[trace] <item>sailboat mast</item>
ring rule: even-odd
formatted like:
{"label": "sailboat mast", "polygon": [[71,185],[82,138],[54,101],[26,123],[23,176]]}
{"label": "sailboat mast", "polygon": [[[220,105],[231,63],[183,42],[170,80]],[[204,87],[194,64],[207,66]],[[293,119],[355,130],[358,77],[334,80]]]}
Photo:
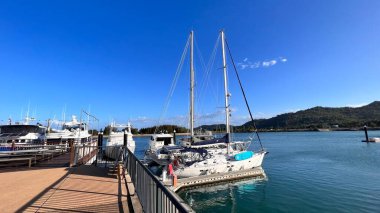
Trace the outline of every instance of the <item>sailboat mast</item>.
{"label": "sailboat mast", "polygon": [[194,67],[193,58],[194,40],[194,33],[192,30],[190,33],[190,127],[191,135],[192,139],[194,135]]}
{"label": "sailboat mast", "polygon": [[223,63],[224,82],[225,98],[225,104],[226,122],[226,131],[228,138],[228,143],[230,140],[230,118],[229,99],[230,94],[228,93],[227,74],[226,56],[225,51],[225,36],[223,31],[222,29],[221,34],[222,49]]}

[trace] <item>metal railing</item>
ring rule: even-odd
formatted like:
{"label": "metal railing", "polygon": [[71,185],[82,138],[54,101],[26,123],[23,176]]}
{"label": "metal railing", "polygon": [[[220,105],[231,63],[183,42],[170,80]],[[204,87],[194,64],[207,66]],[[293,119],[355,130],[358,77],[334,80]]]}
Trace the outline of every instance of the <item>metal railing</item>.
{"label": "metal railing", "polygon": [[122,154],[118,154],[123,151],[123,146],[108,146],[110,147],[97,146],[96,142],[87,142],[89,143],[77,144],[70,144],[73,148],[71,149],[70,164],[72,166],[77,166],[85,164],[93,164],[98,167],[111,168],[117,168],[117,164],[123,159]]}
{"label": "metal railing", "polygon": [[[73,166],[92,162],[99,167],[108,167],[116,169],[122,162],[123,169],[128,171],[128,173],[135,188],[135,192],[139,199],[144,212],[151,213],[177,213],[194,212],[180,197],[166,187],[134,154],[125,146],[121,146],[109,147],[109,149],[106,153],[105,147],[100,147],[89,144],[85,144],[83,145],[73,145],[75,152],[71,152],[74,156],[74,161]],[[124,171],[122,174],[125,175]]]}
{"label": "metal railing", "polygon": [[74,145],[75,149],[75,154],[74,163],[75,165],[82,164],[92,163],[95,161],[98,150],[97,143],[95,140],[94,142],[90,142],[81,144]]}
{"label": "metal railing", "polygon": [[0,145],[0,151],[11,151],[30,150],[38,150],[42,149],[53,150],[63,150],[67,151],[69,147],[69,145],[67,144],[47,145],[43,144],[18,144],[11,146],[13,145]]}
{"label": "metal railing", "polygon": [[144,165],[137,158],[128,148],[124,148],[124,168],[126,168],[130,176],[135,188],[135,191],[138,196],[144,211],[150,213],[171,213],[194,212],[180,197],[170,190]]}

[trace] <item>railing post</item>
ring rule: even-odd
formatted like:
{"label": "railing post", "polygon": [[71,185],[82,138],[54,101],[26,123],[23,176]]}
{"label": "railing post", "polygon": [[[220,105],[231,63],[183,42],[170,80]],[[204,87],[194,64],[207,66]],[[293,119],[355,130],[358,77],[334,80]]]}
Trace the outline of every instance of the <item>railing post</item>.
{"label": "railing post", "polygon": [[127,132],[128,131],[124,130],[124,142],[123,140],[124,144],[123,142],[124,147],[126,147],[127,149],[128,141],[128,137]]}
{"label": "railing post", "polygon": [[[135,192],[140,200],[142,207],[145,212],[161,213],[168,212],[192,212],[190,207],[186,206],[181,199],[172,192],[159,180],[153,175],[149,169],[140,162],[134,154],[129,151],[131,150],[126,150],[128,153],[126,159],[124,159],[127,170],[135,187]],[[177,178],[173,178],[174,186]]]}
{"label": "railing post", "polygon": [[103,143],[103,132],[100,132],[98,135],[98,147],[102,147]]}
{"label": "railing post", "polygon": [[72,140],[69,141],[70,151],[70,164],[69,164],[71,168],[74,164],[75,152],[74,144]]}
{"label": "railing post", "polygon": [[78,145],[74,145],[75,151],[74,165],[78,165],[79,161],[79,155],[80,149],[79,145],[77,146]]}
{"label": "railing post", "polygon": [[85,156],[85,144],[83,144],[83,149],[82,154],[83,152],[82,159],[82,163]]}

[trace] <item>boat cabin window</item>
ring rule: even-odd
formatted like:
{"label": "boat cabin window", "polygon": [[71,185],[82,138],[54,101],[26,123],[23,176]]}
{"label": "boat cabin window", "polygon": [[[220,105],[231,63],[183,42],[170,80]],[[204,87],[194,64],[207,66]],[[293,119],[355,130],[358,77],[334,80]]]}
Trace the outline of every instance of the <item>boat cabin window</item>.
{"label": "boat cabin window", "polygon": [[157,140],[155,141],[164,141],[164,145],[168,145],[172,143],[172,138],[170,137],[159,137],[155,139]]}
{"label": "boat cabin window", "polygon": [[80,125],[78,124],[76,125],[65,125],[64,124],[63,129],[71,130],[69,131],[81,129],[79,130],[84,131],[86,130],[85,124]]}
{"label": "boat cabin window", "polygon": [[7,125],[0,127],[0,133],[8,133],[21,134],[34,133],[38,133],[40,128],[38,126],[30,125]]}

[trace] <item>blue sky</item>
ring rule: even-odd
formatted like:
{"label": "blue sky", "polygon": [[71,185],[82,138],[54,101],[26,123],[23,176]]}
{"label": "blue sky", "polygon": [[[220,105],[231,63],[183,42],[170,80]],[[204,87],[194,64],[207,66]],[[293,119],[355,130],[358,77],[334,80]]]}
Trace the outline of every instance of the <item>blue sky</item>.
{"label": "blue sky", "polygon": [[[239,71],[255,117],[270,117],[280,113],[317,106],[356,106],[380,100],[380,35],[380,2],[375,0],[353,1],[302,1],[298,0],[276,1],[110,1],[13,1],[0,1],[0,87],[1,91],[0,108],[0,122],[4,122],[11,116],[13,120],[19,120],[30,104],[30,112],[42,121],[51,118],[61,119],[62,110],[66,107],[66,115],[79,114],[81,109],[89,110],[105,124],[114,119],[118,122],[131,121],[137,128],[155,124],[160,116],[190,30],[194,29],[196,42],[195,58],[197,89],[197,124],[224,122],[221,112],[222,100],[222,82],[220,46],[204,93],[199,91],[205,75],[201,60],[208,61],[220,29],[224,28],[235,60],[239,65]],[[168,110],[161,122],[186,125],[186,115],[188,111],[188,59],[186,59]],[[229,77],[233,123],[241,124],[247,121],[247,112],[231,67],[229,67]]]}

